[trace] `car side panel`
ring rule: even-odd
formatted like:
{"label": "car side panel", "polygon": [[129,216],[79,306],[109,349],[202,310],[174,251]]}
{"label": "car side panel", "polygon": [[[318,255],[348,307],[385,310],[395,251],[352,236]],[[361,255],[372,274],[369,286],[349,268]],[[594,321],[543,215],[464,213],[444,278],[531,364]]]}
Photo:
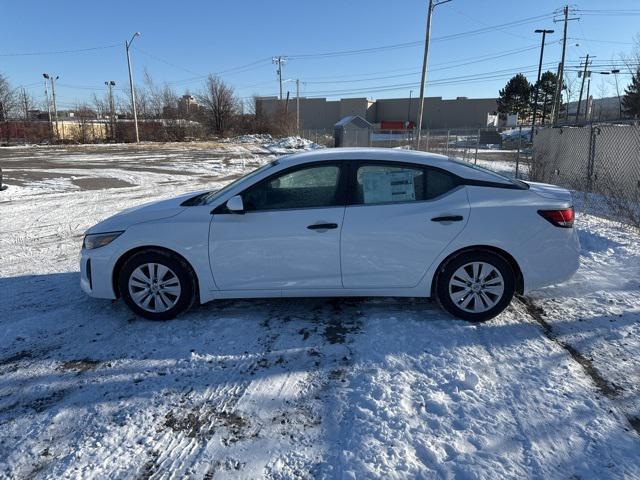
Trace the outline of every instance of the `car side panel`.
{"label": "car side panel", "polygon": [[568,279],[577,270],[579,263],[579,242],[575,228],[564,229],[553,226],[537,214],[537,210],[547,208],[563,208],[571,205],[556,201],[543,199],[529,191],[467,186],[471,209],[467,228],[450,244],[429,269],[422,281],[422,285],[429,290],[438,266],[452,253],[465,248],[482,245],[501,249],[509,253],[519,265],[523,275],[525,293],[531,290]]}
{"label": "car side panel", "polygon": [[198,279],[201,303],[214,299],[213,291],[217,289],[213,279],[209,265],[208,248],[209,225],[211,220],[210,207],[190,207],[174,217],[170,223],[166,223],[161,220],[143,223],[131,226],[119,237],[107,246],[92,250],[81,250],[81,264],[85,269],[87,260],[91,259],[92,289],[84,276],[80,284],[88,294],[95,297],[112,299],[116,298],[112,282],[115,265],[120,257],[130,251],[139,247],[160,247],[176,252],[187,260],[194,270]]}

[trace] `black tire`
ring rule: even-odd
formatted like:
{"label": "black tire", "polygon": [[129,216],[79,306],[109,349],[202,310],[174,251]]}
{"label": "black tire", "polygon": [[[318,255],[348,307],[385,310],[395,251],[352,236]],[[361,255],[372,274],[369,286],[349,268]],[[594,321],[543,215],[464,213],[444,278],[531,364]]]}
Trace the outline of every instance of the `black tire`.
{"label": "black tire", "polygon": [[[514,295],[516,283],[516,276],[510,264],[501,256],[495,253],[483,250],[476,250],[462,253],[449,260],[439,269],[436,279],[436,296],[441,307],[453,316],[472,322],[481,322],[486,321],[500,314],[510,303]],[[492,266],[502,275],[503,283],[503,292],[501,297],[496,296],[491,299],[497,302],[489,309],[478,313],[467,311],[456,304],[450,295],[450,282],[456,270],[472,262],[483,262]],[[477,301],[482,302],[481,298],[471,300],[471,302]],[[482,307],[486,307],[485,303]]]}
{"label": "black tire", "polygon": [[[126,260],[118,275],[118,286],[121,296],[130,309],[139,316],[152,320],[168,320],[172,319],[188,310],[193,304],[196,298],[196,278],[191,266],[182,258],[165,250],[149,249],[137,253]],[[137,304],[132,297],[129,287],[129,280],[136,269],[148,263],[155,263],[169,268],[179,280],[180,294],[171,298],[175,303],[171,308],[159,312],[146,310]]]}

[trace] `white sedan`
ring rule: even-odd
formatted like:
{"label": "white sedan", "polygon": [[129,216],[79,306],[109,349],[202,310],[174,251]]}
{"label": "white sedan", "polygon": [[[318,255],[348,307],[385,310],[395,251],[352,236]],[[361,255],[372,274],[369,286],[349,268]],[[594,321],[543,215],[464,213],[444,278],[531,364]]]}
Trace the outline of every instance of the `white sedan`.
{"label": "white sedan", "polygon": [[451,315],[477,322],[494,317],[507,307],[515,292],[522,293],[568,279],[578,269],[579,247],[570,192],[554,186],[509,179],[495,173],[437,155],[402,150],[370,149],[328,149],[280,158],[217,191],[194,193],[129,209],[95,225],[86,233],[81,254],[81,287],[91,296],[110,299],[122,298],[135,313],[150,319],[169,319],[187,310],[195,301],[203,303],[222,298],[367,296],[434,297]]}

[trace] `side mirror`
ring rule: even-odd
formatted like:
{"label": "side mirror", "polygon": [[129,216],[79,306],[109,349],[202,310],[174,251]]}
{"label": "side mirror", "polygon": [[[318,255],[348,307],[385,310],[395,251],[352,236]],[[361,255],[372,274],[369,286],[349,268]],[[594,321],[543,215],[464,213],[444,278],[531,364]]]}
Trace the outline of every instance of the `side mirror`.
{"label": "side mirror", "polygon": [[226,206],[228,210],[234,213],[240,214],[244,214],[244,206],[242,198],[239,194],[231,198],[226,202]]}

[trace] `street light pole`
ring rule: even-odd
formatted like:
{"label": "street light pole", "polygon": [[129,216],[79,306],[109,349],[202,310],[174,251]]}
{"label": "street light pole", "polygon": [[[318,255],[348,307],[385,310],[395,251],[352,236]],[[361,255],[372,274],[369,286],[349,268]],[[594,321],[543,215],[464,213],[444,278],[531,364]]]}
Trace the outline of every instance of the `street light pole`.
{"label": "street light pole", "polygon": [[297,135],[300,136],[300,83],[299,79],[296,79],[296,121]]}
{"label": "street light pole", "polygon": [[417,142],[417,149],[419,149],[420,145],[422,125],[422,120],[424,109],[424,92],[427,73],[428,55],[430,40],[432,15],[435,7],[448,2],[452,0],[439,0],[435,2],[433,0],[429,0],[427,16],[427,22],[425,40],[425,44],[421,77],[420,92],[419,115],[418,121]]}
{"label": "street light pole", "polygon": [[622,109],[620,96],[618,80],[618,73],[620,73],[620,69],[615,69],[610,72],[614,75],[616,87],[616,91],[619,105],[619,119],[623,118],[622,117]]}
{"label": "street light pole", "polygon": [[538,102],[539,88],[539,84],[541,77],[541,71],[543,62],[543,58],[545,42],[546,34],[549,33],[549,34],[554,33],[554,30],[536,29],[534,33],[542,33],[541,50],[540,52],[539,65],[536,84],[533,110],[532,117],[532,121],[530,137],[530,142],[533,142],[533,138],[535,126],[537,112]]}
{"label": "street light pole", "polygon": [[46,103],[47,107],[48,116],[49,130],[49,137],[50,142],[52,141],[53,137],[53,129],[51,113],[51,106],[49,101],[48,88],[48,76],[47,74],[43,74],[44,79],[44,83],[45,91],[44,89]]}
{"label": "street light pole", "polygon": [[129,41],[125,41],[126,55],[127,56],[128,72],[130,87],[132,108],[133,112],[135,129],[135,133],[136,143],[139,143],[139,133],[137,115],[137,111],[135,99],[135,91],[132,76],[132,72],[130,56],[130,48],[132,43],[136,37],[140,36],[140,32],[136,32]]}
{"label": "street light pole", "polygon": [[115,81],[105,81],[105,85],[108,87],[109,105],[110,114],[109,115],[111,135],[112,138],[115,142],[115,109],[112,88],[116,85]]}

